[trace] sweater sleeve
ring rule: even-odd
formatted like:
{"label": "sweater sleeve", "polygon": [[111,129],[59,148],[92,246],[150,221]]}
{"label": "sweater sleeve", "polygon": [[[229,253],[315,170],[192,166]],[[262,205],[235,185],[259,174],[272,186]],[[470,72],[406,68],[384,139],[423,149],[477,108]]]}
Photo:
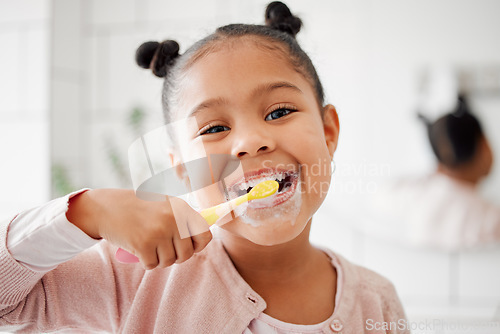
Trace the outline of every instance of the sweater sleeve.
{"label": "sweater sleeve", "polygon": [[48,332],[62,329],[76,331],[99,331],[118,332],[122,324],[120,320],[125,318],[144,273],[141,265],[118,263],[114,258],[115,247],[106,241],[102,241],[68,260],[57,265],[55,269],[38,271],[32,269],[16,260],[7,247],[7,234],[10,222],[1,222],[0,227],[0,331],[31,332]]}
{"label": "sweater sleeve", "polygon": [[45,204],[25,211],[17,215],[10,223],[8,227],[7,243],[7,247],[12,256],[23,265],[35,271],[46,271],[54,269],[57,265],[70,259],[82,251],[94,245],[100,241],[92,238],[85,233],[76,226],[67,220],[66,213],[67,212],[70,198],[89,189],[83,189],[59,198],[55,199]]}

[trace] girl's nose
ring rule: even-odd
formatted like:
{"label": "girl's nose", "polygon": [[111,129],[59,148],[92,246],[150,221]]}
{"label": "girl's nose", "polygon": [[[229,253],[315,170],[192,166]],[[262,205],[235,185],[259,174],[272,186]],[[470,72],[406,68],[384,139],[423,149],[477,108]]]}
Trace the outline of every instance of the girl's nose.
{"label": "girl's nose", "polygon": [[275,142],[271,133],[268,133],[261,129],[258,131],[254,128],[250,129],[248,126],[246,129],[237,133],[235,137],[237,138],[233,144],[232,153],[235,157],[241,158],[245,156],[249,156],[249,157],[273,151],[275,148]]}

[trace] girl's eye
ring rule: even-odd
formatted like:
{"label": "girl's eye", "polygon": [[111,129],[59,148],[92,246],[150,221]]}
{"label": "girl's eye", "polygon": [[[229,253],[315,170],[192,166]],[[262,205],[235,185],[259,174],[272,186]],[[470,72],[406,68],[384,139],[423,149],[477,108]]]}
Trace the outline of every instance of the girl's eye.
{"label": "girl's eye", "polygon": [[217,133],[219,132],[226,131],[230,130],[230,128],[226,126],[218,125],[214,126],[210,126],[208,129],[200,131],[200,135]]}
{"label": "girl's eye", "polygon": [[292,113],[292,112],[297,111],[289,108],[279,108],[281,109],[277,109],[268,114],[265,119],[267,121],[271,120],[278,119]]}

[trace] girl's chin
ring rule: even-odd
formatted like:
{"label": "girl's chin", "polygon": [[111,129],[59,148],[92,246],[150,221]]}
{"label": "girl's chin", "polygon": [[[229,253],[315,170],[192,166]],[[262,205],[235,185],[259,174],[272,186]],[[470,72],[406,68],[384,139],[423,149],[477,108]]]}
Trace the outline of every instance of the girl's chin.
{"label": "girl's chin", "polygon": [[276,219],[274,221],[268,220],[256,226],[251,225],[246,222],[242,222],[240,218],[238,218],[222,226],[222,228],[238,236],[248,240],[256,244],[264,246],[271,246],[285,243],[294,239],[303,231],[306,224],[295,220],[292,222],[281,219],[280,220]]}
{"label": "girl's chin", "polygon": [[303,230],[307,222],[300,214],[303,206],[302,195],[300,189],[300,184],[296,187],[293,187],[289,194],[284,194],[278,198],[267,201],[257,201],[251,202],[247,205],[243,205],[235,209],[236,218],[221,226],[225,229],[256,244],[268,246],[280,244],[290,241],[299,235]]}

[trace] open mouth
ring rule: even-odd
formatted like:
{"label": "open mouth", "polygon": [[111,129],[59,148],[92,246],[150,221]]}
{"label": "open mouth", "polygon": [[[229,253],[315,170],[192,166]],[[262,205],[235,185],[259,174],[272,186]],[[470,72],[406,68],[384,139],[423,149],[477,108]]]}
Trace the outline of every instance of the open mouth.
{"label": "open mouth", "polygon": [[[276,205],[282,203],[292,196],[297,184],[299,172],[288,170],[286,171],[282,170],[278,171],[274,170],[266,170],[264,171],[260,171],[252,175],[247,175],[241,180],[235,183],[228,188],[229,194],[231,199],[237,197],[247,194],[258,184],[263,181],[269,180],[273,180],[277,181],[279,185],[278,192],[272,196],[273,200],[272,203],[267,204]],[[264,201],[264,199],[255,201]]]}

